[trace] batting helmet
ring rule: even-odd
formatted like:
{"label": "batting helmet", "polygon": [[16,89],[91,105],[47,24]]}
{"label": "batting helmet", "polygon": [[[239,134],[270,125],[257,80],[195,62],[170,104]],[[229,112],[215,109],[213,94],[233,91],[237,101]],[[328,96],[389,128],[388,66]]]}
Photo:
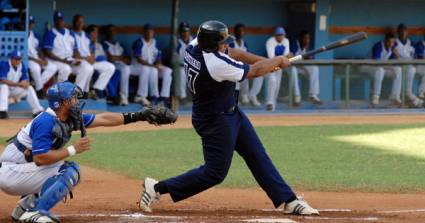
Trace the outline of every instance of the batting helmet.
{"label": "batting helmet", "polygon": [[197,37],[198,44],[201,50],[208,52],[212,52],[218,49],[218,45],[223,43],[227,44],[231,43],[234,39],[233,37],[229,35],[228,31],[228,27],[223,23],[219,21],[211,20],[205,22],[201,24],[198,30]]}
{"label": "batting helmet", "polygon": [[61,102],[64,101],[72,99],[73,97],[78,98],[82,98],[83,94],[81,89],[77,86],[69,82],[60,82],[53,85],[47,90],[47,94],[46,94],[48,101],[50,109],[51,107],[53,110],[57,110],[60,106]]}

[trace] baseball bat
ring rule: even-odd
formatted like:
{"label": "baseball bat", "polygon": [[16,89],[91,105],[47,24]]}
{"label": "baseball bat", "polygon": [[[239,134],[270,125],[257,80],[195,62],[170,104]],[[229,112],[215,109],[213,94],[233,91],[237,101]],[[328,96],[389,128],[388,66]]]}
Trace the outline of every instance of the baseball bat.
{"label": "baseball bat", "polygon": [[326,45],[321,47],[293,57],[289,59],[290,62],[294,62],[297,61],[302,60],[316,54],[331,50],[337,48],[349,45],[363,40],[367,38],[367,34],[364,32],[359,32],[352,35],[348,36],[347,36],[341,39],[330,43]]}

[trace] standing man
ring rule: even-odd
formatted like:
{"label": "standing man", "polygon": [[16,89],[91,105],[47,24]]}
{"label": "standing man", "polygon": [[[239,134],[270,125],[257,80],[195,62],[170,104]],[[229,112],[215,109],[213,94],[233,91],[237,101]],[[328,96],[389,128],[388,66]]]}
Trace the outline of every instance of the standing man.
{"label": "standing man", "polygon": [[150,212],[152,203],[159,199],[161,195],[169,193],[174,202],[186,199],[221,183],[225,179],[231,164],[233,155],[235,150],[242,156],[257,181],[273,202],[274,206],[278,207],[285,203],[284,213],[308,215],[319,214],[317,210],[309,206],[306,201],[297,198],[295,194],[282,178],[268,156],[261,142],[249,120],[236,103],[235,96],[235,83],[240,82],[247,78],[252,78],[264,75],[276,69],[289,67],[289,60],[283,56],[278,56],[268,59],[251,54],[241,50],[225,47],[234,39],[228,35],[227,26],[219,21],[208,21],[201,24],[197,37],[189,46],[185,55],[185,67],[189,82],[189,88],[193,96],[192,123],[197,132],[201,136],[204,156],[205,164],[176,177],[170,178],[159,182],[151,178],[146,178],[144,182],[144,189],[139,204],[141,209]]}
{"label": "standing man", "polygon": [[180,76],[179,89],[180,95],[178,95],[179,98],[181,103],[183,103],[187,96],[187,77],[185,73],[184,66],[184,54],[188,45],[192,39],[190,27],[189,23],[183,22],[179,24],[179,34],[180,36],[178,40],[177,48],[176,50],[179,56],[180,64]]}
{"label": "standing man", "polygon": [[27,97],[27,101],[31,108],[34,116],[43,111],[43,108],[40,104],[35,91],[33,87],[29,83],[28,71],[22,62],[22,55],[20,51],[14,51],[9,55],[9,60],[0,62],[0,119],[8,119],[8,110],[9,98],[11,98],[15,101],[20,101],[22,97]]}
{"label": "standing man", "polygon": [[[128,105],[129,85],[129,80],[131,72],[130,66],[131,60],[125,50],[122,46],[116,39],[116,27],[111,24],[106,26],[105,31],[105,39],[102,44],[108,59],[112,63],[116,66],[116,68],[120,73],[120,105]],[[138,75],[136,70],[134,74]]]}
{"label": "standing man", "polygon": [[[286,37],[286,30],[282,27],[277,27],[273,36],[268,39],[266,43],[266,49],[268,58],[274,58],[272,57],[282,56],[289,57],[291,56],[290,49],[290,45],[289,41]],[[266,109],[269,111],[274,111],[275,109],[278,96],[280,90],[280,86],[282,77],[282,70],[278,70],[271,73],[266,76],[268,88],[267,95],[267,105]],[[294,102],[296,104],[301,102],[301,97],[295,97]],[[291,81],[295,77],[291,74]]]}
{"label": "standing man", "polygon": [[[397,59],[410,60],[414,59],[415,50],[410,39],[408,37],[408,30],[406,24],[399,24],[397,28],[397,33],[398,37],[396,40],[394,57]],[[416,71],[415,66],[411,65],[407,65],[406,74],[406,79],[407,83],[406,88],[406,95],[409,102],[412,107],[418,107],[418,108],[423,106],[423,100],[419,99],[413,92],[413,83]]]}
{"label": "standing man", "polygon": [[[380,96],[382,87],[382,83],[385,75],[386,74],[392,77],[393,81],[390,99],[397,106],[401,105],[400,93],[401,95],[402,74],[402,70],[400,66],[364,66],[361,68],[362,72],[371,73],[374,79],[373,88],[373,92],[371,104],[373,107],[379,105]],[[392,33],[386,33],[384,41],[377,42],[373,47],[372,52],[372,59],[376,60],[380,60],[384,61],[395,58],[394,54],[397,53],[395,48],[396,36]]]}
{"label": "standing man", "polygon": [[[100,61],[96,60],[94,41],[95,39],[97,42],[98,31],[96,26],[91,26],[91,29],[86,32],[84,30],[85,24],[83,15],[76,14],[73,19],[73,31],[74,35],[77,42],[79,53],[82,59],[92,66],[94,70],[99,73],[98,77],[96,81],[93,85],[94,92],[92,95],[96,98],[101,97],[108,83],[112,76],[115,71],[115,66],[107,61]],[[92,77],[93,73],[88,77],[82,90],[85,92],[89,92],[90,88],[90,84]]]}
{"label": "standing man", "polygon": [[28,59],[29,57],[28,65],[30,73],[35,85],[35,89],[39,97],[43,95],[42,88],[51,78],[57,71],[57,67],[53,63],[49,63],[44,57],[43,53],[40,50],[39,38],[37,36],[33,31],[35,25],[35,21],[33,16],[29,16],[29,25],[28,48]]}
{"label": "standing man", "polygon": [[[243,38],[245,34],[245,25],[243,24],[239,23],[234,26],[234,30],[235,40],[229,44],[229,47],[239,49],[244,51],[248,51],[248,47],[246,43],[243,39]],[[249,81],[250,80],[246,79],[240,83],[236,83],[236,89],[238,93],[239,95],[240,93],[241,103],[244,104],[249,104],[250,100],[249,99]],[[252,103],[255,104],[255,101]]]}
{"label": "standing man", "polygon": [[[309,80],[309,98],[312,103],[317,105],[321,105],[322,103],[318,96],[319,92],[319,67],[314,65],[309,65],[305,66],[291,66],[291,76],[292,86],[294,86],[294,93],[295,99],[300,99],[299,101],[295,100],[295,105],[301,101],[301,96],[298,79],[298,72],[306,76]],[[311,42],[311,34],[305,30],[300,32],[299,37],[297,41],[291,45],[291,51],[294,56],[302,54],[312,49]],[[313,59],[312,55],[311,57],[305,59]]]}
{"label": "standing man", "polygon": [[81,59],[75,37],[65,26],[63,12],[57,11],[54,14],[54,27],[45,34],[43,47],[44,53],[47,57],[49,62],[57,66],[59,75],[58,76],[58,82],[62,82],[67,80],[72,71],[76,76],[76,85],[83,89],[86,85],[94,70],[92,66],[85,60]]}
{"label": "standing man", "polygon": [[11,216],[15,221],[34,223],[55,223],[59,221],[50,211],[56,204],[67,197],[77,185],[81,178],[81,171],[79,165],[75,162],[65,160],[70,157],[88,151],[90,147],[90,140],[86,135],[65,148],[70,139],[73,131],[80,130],[84,132],[83,128],[90,128],[102,126],[114,126],[123,125],[139,121],[147,121],[152,124],[166,124],[175,122],[177,117],[171,110],[161,107],[153,107],[145,108],[138,112],[114,113],[82,114],[80,98],[83,92],[75,85],[69,82],[61,82],[55,84],[47,90],[47,96],[49,107],[19,131],[15,137],[11,139],[0,157],[0,189],[10,195],[22,197],[17,206],[12,212]]}
{"label": "standing man", "polygon": [[[160,50],[154,37],[154,27],[150,24],[144,24],[144,33],[143,38],[139,38],[133,45],[133,50],[136,66],[140,66],[140,70],[142,71],[142,76],[146,76],[148,73],[148,83],[142,78],[143,82],[141,83],[139,80],[139,85],[140,93],[138,90],[138,96],[145,97],[148,92],[148,85],[149,89],[150,95],[155,103],[165,103],[169,102],[171,84],[172,82],[172,69],[163,65],[162,62],[162,53]],[[160,78],[162,79],[162,83],[161,92],[159,92],[158,79]]]}

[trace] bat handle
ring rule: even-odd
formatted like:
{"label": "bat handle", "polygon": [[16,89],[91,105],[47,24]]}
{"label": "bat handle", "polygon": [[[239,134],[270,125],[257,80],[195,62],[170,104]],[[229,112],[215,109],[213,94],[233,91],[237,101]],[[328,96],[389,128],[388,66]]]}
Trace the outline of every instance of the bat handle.
{"label": "bat handle", "polygon": [[303,59],[303,56],[302,55],[298,55],[296,56],[289,59],[289,60],[291,63],[297,61],[299,61]]}

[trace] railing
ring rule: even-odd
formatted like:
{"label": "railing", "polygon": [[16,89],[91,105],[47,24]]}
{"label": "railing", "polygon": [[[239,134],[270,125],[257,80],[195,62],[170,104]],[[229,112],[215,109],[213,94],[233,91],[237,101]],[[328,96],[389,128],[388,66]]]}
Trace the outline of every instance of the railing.
{"label": "railing", "polygon": [[[345,108],[350,108],[350,80],[351,70],[353,66],[359,66],[363,65],[370,66],[389,66],[387,65],[396,66],[402,66],[402,89],[401,91],[402,107],[404,107],[406,90],[406,80],[405,76],[406,70],[408,65],[425,65],[425,60],[391,60],[383,61],[367,59],[340,59],[336,60],[309,60],[299,61],[292,64],[297,65],[306,65],[329,66],[345,66]],[[293,82],[289,81],[289,105],[291,108],[293,97],[293,88],[292,83]]]}

